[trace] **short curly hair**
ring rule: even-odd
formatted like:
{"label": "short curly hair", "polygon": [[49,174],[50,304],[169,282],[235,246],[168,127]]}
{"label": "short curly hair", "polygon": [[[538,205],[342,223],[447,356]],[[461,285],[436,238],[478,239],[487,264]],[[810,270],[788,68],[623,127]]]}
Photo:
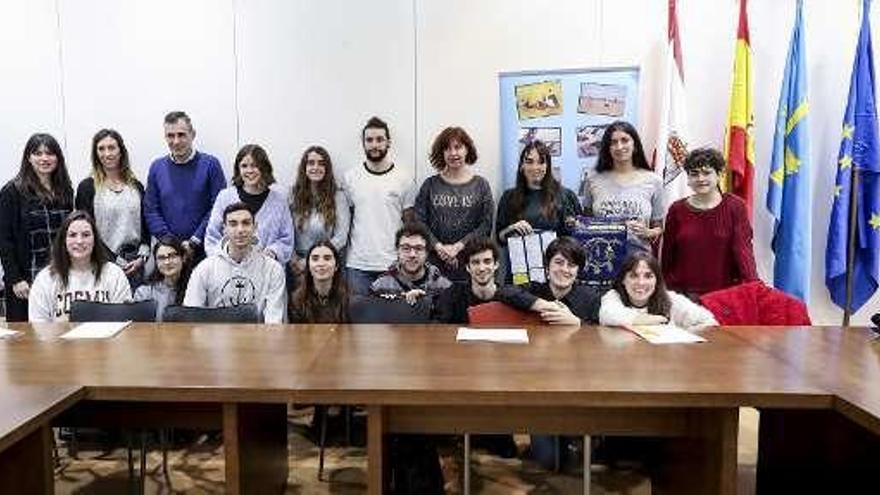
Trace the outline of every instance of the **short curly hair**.
{"label": "short curly hair", "polygon": [[706,147],[695,149],[688,154],[683,165],[686,172],[708,167],[713,169],[720,175],[727,165],[724,158],[720,151],[713,148]]}
{"label": "short curly hair", "polygon": [[476,162],[478,158],[476,147],[472,139],[464,129],[460,127],[447,127],[436,137],[432,145],[429,159],[432,166],[439,171],[446,169],[446,163],[444,157],[444,151],[449,148],[453,141],[457,141],[467,148],[467,154],[465,158],[465,162],[470,165]]}

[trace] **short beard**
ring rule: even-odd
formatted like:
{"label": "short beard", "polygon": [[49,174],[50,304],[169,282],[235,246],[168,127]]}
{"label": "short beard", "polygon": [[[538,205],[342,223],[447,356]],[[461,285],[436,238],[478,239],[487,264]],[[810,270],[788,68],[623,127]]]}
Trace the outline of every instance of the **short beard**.
{"label": "short beard", "polygon": [[369,152],[365,152],[366,157],[370,162],[374,163],[378,163],[383,161],[386,157],[388,153],[388,149],[381,150],[380,155],[379,154],[378,158],[374,158]]}

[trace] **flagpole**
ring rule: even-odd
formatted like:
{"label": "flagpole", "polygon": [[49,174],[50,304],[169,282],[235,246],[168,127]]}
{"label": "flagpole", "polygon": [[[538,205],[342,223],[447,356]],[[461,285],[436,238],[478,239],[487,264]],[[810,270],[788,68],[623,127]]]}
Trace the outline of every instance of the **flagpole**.
{"label": "flagpole", "polygon": [[845,282],[846,287],[843,324],[844,327],[849,327],[852,310],[853,288],[854,278],[855,250],[857,227],[857,213],[856,209],[858,204],[857,193],[858,189],[857,184],[859,174],[857,172],[858,166],[853,162],[851,169],[850,186],[849,209],[847,252],[847,266]]}

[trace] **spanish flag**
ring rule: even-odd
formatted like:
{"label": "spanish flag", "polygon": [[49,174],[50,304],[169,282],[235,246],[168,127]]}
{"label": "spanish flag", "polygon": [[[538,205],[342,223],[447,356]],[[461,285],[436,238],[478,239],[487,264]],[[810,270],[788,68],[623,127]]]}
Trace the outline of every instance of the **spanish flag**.
{"label": "spanish flag", "polygon": [[746,204],[750,220],[752,216],[753,204],[753,183],[755,155],[753,129],[754,120],[753,101],[753,85],[751,55],[747,14],[747,0],[740,0],[740,11],[735,54],[732,89],[725,138],[725,149],[729,170],[728,176],[725,182],[726,190],[742,198]]}

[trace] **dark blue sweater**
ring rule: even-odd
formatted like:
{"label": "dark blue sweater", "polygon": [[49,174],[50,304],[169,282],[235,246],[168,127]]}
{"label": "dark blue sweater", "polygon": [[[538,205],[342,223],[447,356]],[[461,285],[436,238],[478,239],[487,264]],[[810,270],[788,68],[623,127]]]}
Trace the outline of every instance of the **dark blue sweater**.
{"label": "dark blue sweater", "polygon": [[151,235],[160,238],[172,235],[183,241],[196,239],[202,243],[213,204],[217,195],[226,185],[225,176],[218,160],[213,156],[198,151],[191,160],[182,164],[174,163],[168,155],[154,161],[150,168],[144,202],[144,216]]}

